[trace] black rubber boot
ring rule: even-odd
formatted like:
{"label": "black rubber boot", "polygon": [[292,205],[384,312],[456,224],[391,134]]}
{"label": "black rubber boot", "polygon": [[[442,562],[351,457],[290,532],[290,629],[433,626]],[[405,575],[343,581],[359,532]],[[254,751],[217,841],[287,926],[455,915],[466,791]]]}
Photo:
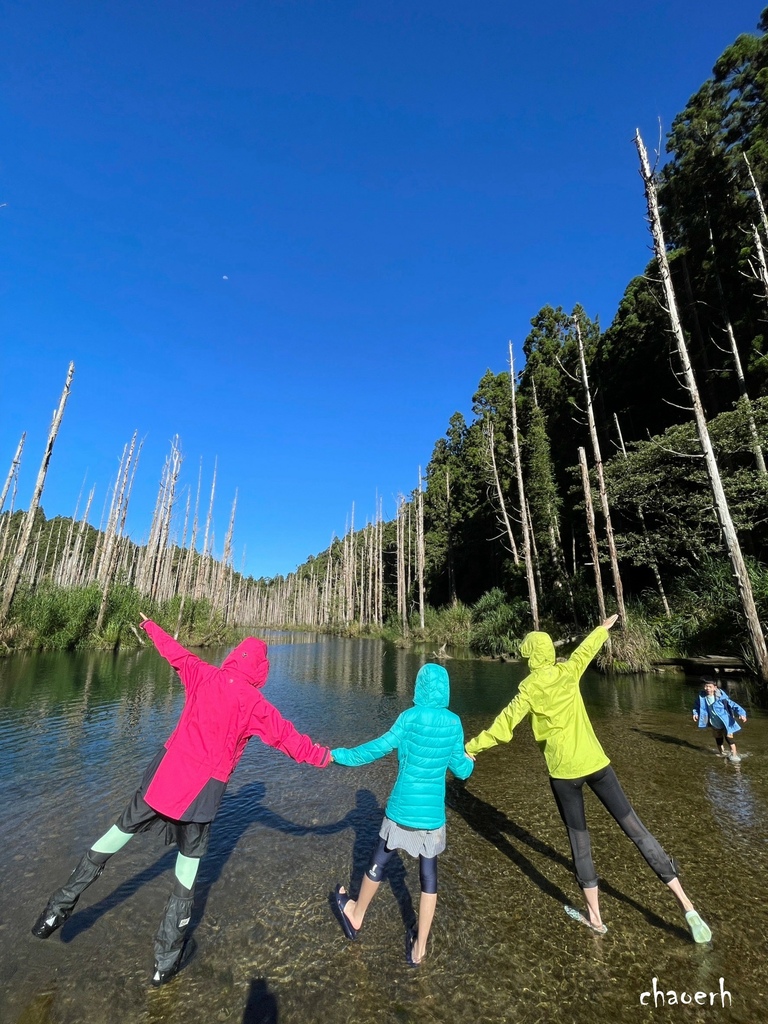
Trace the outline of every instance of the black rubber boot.
{"label": "black rubber boot", "polygon": [[31,929],[34,936],[43,939],[47,938],[69,918],[82,892],[100,876],[104,868],[104,863],[96,863],[90,856],[87,850],[77,865],[65,885],[55,891],[50,898],[47,905]]}
{"label": "black rubber boot", "polygon": [[187,963],[190,957],[183,957],[185,935],[190,922],[194,896],[182,897],[172,894],[166,905],[163,918],[155,938],[154,947],[155,961],[152,985],[156,987],[163,985],[177,974],[181,967]]}

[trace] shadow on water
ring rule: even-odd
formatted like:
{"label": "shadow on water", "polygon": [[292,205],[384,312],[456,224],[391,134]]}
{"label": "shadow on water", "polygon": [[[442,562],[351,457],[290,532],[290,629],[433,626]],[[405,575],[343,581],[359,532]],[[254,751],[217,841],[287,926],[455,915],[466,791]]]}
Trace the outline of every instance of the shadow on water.
{"label": "shadow on water", "polygon": [[[374,794],[370,790],[361,789],[356,792],[356,807],[334,826],[322,826],[317,829],[322,835],[352,827],[355,833],[352,856],[352,873],[350,881],[350,893],[356,898],[373,851],[378,842],[378,834],[385,810],[380,807]],[[400,855],[397,851],[387,865],[385,880],[397,901],[403,923],[406,929],[415,924],[416,918],[411,895],[406,884],[406,870]],[[328,896],[333,902],[333,893]]]}
{"label": "shadow on water", "polygon": [[[358,891],[372,851],[376,843],[384,811],[373,792],[364,788],[357,791],[355,806],[339,821],[317,825],[308,825],[291,822],[262,804],[267,789],[263,783],[255,782],[245,786],[224,806],[220,815],[222,827],[217,829],[219,818],[214,826],[209,852],[202,861],[197,885],[193,926],[202,916],[212,886],[218,880],[225,865],[242,835],[253,822],[295,836],[315,835],[320,836],[334,835],[350,829],[354,831],[351,886],[354,893]],[[387,879],[400,908],[400,912],[406,927],[413,923],[415,915],[410,894],[405,883],[405,869],[399,855],[392,858],[388,866]]]}
{"label": "shadow on water", "polygon": [[699,745],[690,743],[689,741],[674,736],[640,728],[636,726],[630,726],[632,731],[647,737],[657,742],[679,746],[690,750],[701,751],[703,748]]}
{"label": "shadow on water", "polygon": [[[562,905],[570,904],[571,900],[557,885],[539,871],[532,862],[511,843],[507,836],[511,836],[554,863],[573,871],[571,861],[546,843],[534,836],[495,807],[476,796],[459,780],[453,779],[448,782],[446,789],[447,804],[462,817],[473,831],[493,845],[506,856],[546,895]],[[631,907],[643,915],[649,923],[679,937],[688,938],[688,932],[679,926],[671,924],[660,917],[648,908],[601,878],[600,891]]]}
{"label": "shadow on water", "polygon": [[262,979],[252,979],[247,1000],[242,1019],[242,1024],[278,1024],[279,1018],[277,998],[268,989],[266,981]]}
{"label": "shadow on water", "polygon": [[[355,806],[339,821],[318,825],[305,825],[288,820],[264,804],[266,785],[262,782],[252,782],[231,795],[225,795],[220,812],[212,828],[209,850],[201,861],[197,881],[190,937],[202,919],[210,893],[243,835],[254,823],[292,836],[331,835],[350,829],[354,830],[352,882],[353,892],[358,890],[378,835],[378,831],[384,812],[375,795],[368,789],[357,790]],[[77,913],[61,928],[61,940],[67,944],[90,928],[104,915],[132,896],[147,883],[154,880],[174,866],[177,852],[175,848],[166,852],[151,865],[126,880],[100,901]],[[405,882],[405,867],[397,854],[388,864],[387,879],[398,904],[406,928],[414,923],[415,915],[411,897]]]}

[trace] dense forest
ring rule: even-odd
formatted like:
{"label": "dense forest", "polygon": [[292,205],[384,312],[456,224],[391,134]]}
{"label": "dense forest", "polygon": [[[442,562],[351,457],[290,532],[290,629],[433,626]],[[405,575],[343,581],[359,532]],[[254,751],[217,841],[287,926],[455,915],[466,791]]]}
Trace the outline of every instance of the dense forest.
{"label": "dense forest", "polygon": [[[596,618],[594,571],[579,466],[579,447],[589,453],[595,500],[600,563],[608,592],[611,571],[599,504],[579,342],[582,347],[622,583],[633,618],[658,620],[652,633],[662,647],[698,651],[717,647],[738,653],[746,647],[737,593],[723,546],[657,263],[655,258],[627,286],[613,322],[605,330],[580,307],[546,306],[532,316],[522,373],[486,371],[472,396],[472,419],[454,413],[425,470],[424,493],[408,496],[409,522],[418,520],[418,501],[423,501],[425,603],[432,608],[471,605],[505,610],[510,641],[532,622],[524,554],[523,519],[530,525],[530,548],[541,620],[560,631],[582,627]],[[755,35],[741,35],[717,60],[712,74],[674,121],[667,139],[668,158],[656,177],[669,266],[692,365],[763,623],[768,617],[768,481],[762,456],[768,440],[768,325],[767,224],[765,216],[768,170],[768,8]],[[397,524],[384,524],[384,618],[396,619]],[[299,578],[324,579],[329,558],[343,562],[342,542],[300,567]],[[515,414],[526,508],[522,510],[516,480],[513,410]],[[417,604],[415,566],[408,576],[411,613]]]}
{"label": "dense forest", "polygon": [[[246,581],[229,567],[209,569],[220,622],[242,627],[299,625],[348,631],[383,630],[402,642],[417,635],[440,644],[465,643],[486,654],[514,654],[521,637],[534,624],[568,637],[594,624],[603,609],[620,611],[623,626],[608,653],[614,667],[639,670],[668,654],[711,652],[740,654],[768,681],[753,634],[768,622],[768,478],[763,454],[768,446],[768,238],[768,7],[755,34],[742,35],[718,58],[711,75],[674,120],[666,140],[667,157],[653,176],[664,246],[627,286],[613,321],[605,330],[585,309],[548,305],[533,314],[519,369],[500,346],[499,368],[479,374],[469,421],[458,411],[450,419],[412,493],[401,496],[395,520],[384,522],[381,506],[363,529],[355,528],[286,577]],[[148,581],[138,588],[152,600],[172,602],[165,623],[179,627],[187,595],[191,604],[210,595],[210,584],[191,583],[199,568],[193,534],[188,553],[167,557],[162,594]],[[740,582],[717,500],[691,407],[700,400],[746,574]],[[49,561],[28,572],[10,616],[33,598],[28,578],[51,585],[57,570],[43,516],[37,542]],[[122,540],[122,586],[136,586],[143,556]],[[0,520],[6,563],[22,525],[5,512]],[[751,590],[759,621],[749,634],[744,586]],[[85,577],[99,605],[97,568]],[[158,566],[162,546],[173,547],[168,530],[156,540]],[[118,621],[109,635],[131,642]]]}

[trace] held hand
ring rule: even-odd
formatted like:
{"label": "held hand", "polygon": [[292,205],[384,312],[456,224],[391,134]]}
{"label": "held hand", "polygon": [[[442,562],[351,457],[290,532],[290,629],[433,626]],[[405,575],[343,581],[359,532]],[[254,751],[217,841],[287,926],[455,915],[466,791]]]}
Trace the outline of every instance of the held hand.
{"label": "held hand", "polygon": [[613,625],[615,624],[618,619],[618,615],[615,614],[603,620],[602,625],[606,630],[610,630]]}
{"label": "held hand", "polygon": [[698,714],[693,714],[693,718],[694,722],[698,722],[698,718],[699,718]]}
{"label": "held hand", "polygon": [[148,616],[147,616],[142,612],[139,613],[139,615],[142,623],[149,620]]}
{"label": "held hand", "polygon": [[738,716],[740,721],[742,722],[746,722],[747,721],[747,717],[745,716],[739,715],[741,716]]}

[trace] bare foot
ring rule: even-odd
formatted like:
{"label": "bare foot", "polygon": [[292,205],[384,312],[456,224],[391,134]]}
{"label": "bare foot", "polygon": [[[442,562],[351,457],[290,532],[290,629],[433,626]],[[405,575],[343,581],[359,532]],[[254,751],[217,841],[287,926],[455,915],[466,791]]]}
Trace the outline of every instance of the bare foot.
{"label": "bare foot", "polygon": [[[362,925],[362,921],[356,913],[356,901],[349,899],[343,907],[342,912],[347,918],[355,930],[359,930]],[[347,891],[343,886],[339,886],[339,893],[342,895],[347,895]]]}
{"label": "bare foot", "polygon": [[406,960],[409,965],[413,967],[420,966],[426,957],[426,943],[422,944],[418,942],[418,933],[417,928],[413,927],[408,930],[406,937]]}

